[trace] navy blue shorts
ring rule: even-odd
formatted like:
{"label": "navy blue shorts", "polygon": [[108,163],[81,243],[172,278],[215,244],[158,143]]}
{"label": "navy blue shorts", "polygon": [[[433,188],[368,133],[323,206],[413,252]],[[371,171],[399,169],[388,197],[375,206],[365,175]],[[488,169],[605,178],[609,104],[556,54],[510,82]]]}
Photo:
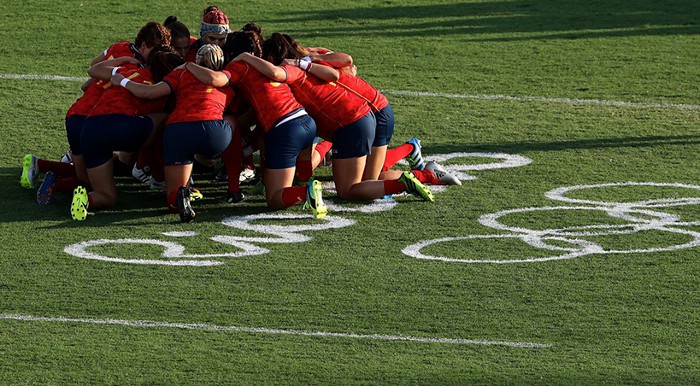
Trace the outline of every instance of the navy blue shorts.
{"label": "navy blue shorts", "polygon": [[80,144],[80,138],[83,127],[86,117],[81,115],[72,115],[65,118],[65,123],[67,139],[71,150],[72,154],[77,155],[82,155],[82,152]]}
{"label": "navy blue shorts", "polygon": [[231,126],[226,120],[211,120],[207,121],[187,122],[169,124],[165,129],[163,139],[164,165],[185,165],[193,163],[195,153],[210,158],[217,158],[224,152],[231,142],[233,133]]}
{"label": "navy blue shorts", "polygon": [[137,117],[121,114],[110,114],[88,117],[85,121],[80,138],[80,145],[87,168],[93,168],[104,164],[112,158],[113,151],[135,152],[147,141],[154,129],[154,124],[151,118],[142,116]]}
{"label": "navy blue shorts", "polygon": [[394,113],[390,103],[387,106],[375,113],[376,121],[376,132],[374,140],[372,144],[373,147],[379,147],[388,145],[393,135],[394,129]]}
{"label": "navy blue shorts", "polygon": [[332,139],[333,144],[332,149],[332,155],[334,159],[341,159],[365,156],[371,153],[371,146],[374,141],[376,128],[376,120],[374,114],[371,112],[354,122],[339,129],[333,134]]}
{"label": "navy blue shorts", "polygon": [[265,155],[264,159],[265,167],[269,169],[284,169],[296,166],[296,158],[300,151],[311,146],[316,135],[316,122],[308,115],[301,116],[274,127],[269,132],[265,134]]}

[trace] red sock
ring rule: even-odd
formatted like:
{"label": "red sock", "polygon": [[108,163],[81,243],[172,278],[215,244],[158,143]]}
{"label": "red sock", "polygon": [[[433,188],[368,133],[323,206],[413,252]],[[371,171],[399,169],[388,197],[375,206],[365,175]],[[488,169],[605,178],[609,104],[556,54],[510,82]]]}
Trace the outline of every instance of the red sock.
{"label": "red sock", "polygon": [[57,176],[66,177],[71,177],[76,176],[75,167],[71,164],[55,161],[51,161],[42,159],[38,159],[37,163],[38,167],[41,172],[54,172]]}
{"label": "red sock", "polygon": [[93,200],[94,202],[93,196],[90,194],[87,195],[88,199],[88,207],[93,205]]}
{"label": "red sock", "polygon": [[396,194],[406,191],[406,188],[404,184],[400,182],[397,178],[396,180],[384,180],[384,185],[385,195]]}
{"label": "red sock", "polygon": [[80,180],[76,177],[60,177],[55,181],[53,186],[53,190],[57,192],[61,192],[65,193],[72,194],[73,191],[77,186],[81,185]]}
{"label": "red sock", "polygon": [[409,143],[406,143],[402,145],[395,148],[388,149],[386,155],[385,161],[381,171],[386,171],[393,167],[396,163],[410,154],[413,150],[413,145]]}
{"label": "red sock", "polygon": [[240,192],[239,177],[241,171],[242,159],[242,145],[240,133],[240,130],[234,129],[233,137],[229,145],[222,155],[222,159],[228,175],[228,192]]}
{"label": "red sock", "polygon": [[171,212],[177,212],[177,197],[178,189],[174,190],[169,194],[168,195],[166,199],[166,204],[168,208]]}
{"label": "red sock", "polygon": [[297,158],[296,166],[295,177],[298,181],[308,181],[312,177],[313,173],[313,169],[311,160],[301,160]]}
{"label": "red sock", "polygon": [[288,187],[283,189],[282,194],[282,199],[284,203],[287,207],[292,206],[301,202],[306,199],[306,194],[307,186],[294,186],[292,187]]}
{"label": "red sock", "polygon": [[151,175],[156,181],[161,182],[165,180],[164,172],[163,149],[163,142],[157,137],[149,148],[147,161],[151,171]]}
{"label": "red sock", "polygon": [[425,183],[429,184],[436,185],[440,184],[438,180],[437,181],[437,176],[431,171],[427,169],[423,169],[425,170],[411,170],[411,172],[421,183]]}
{"label": "red sock", "polygon": [[323,160],[328,151],[332,148],[333,143],[330,141],[323,141],[319,143],[315,146],[315,151],[319,153],[321,161],[322,160]]}

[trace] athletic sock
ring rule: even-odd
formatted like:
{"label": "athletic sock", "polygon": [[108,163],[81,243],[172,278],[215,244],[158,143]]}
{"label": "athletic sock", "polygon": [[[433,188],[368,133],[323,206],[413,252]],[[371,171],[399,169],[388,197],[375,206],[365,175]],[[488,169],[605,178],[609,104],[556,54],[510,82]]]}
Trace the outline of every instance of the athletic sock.
{"label": "athletic sock", "polygon": [[241,171],[242,159],[242,143],[241,141],[240,130],[234,129],[233,137],[229,145],[222,154],[222,161],[229,177],[228,180],[228,191],[233,192],[240,192],[240,187],[239,176]]}
{"label": "athletic sock", "polygon": [[423,169],[425,170],[411,170],[411,172],[421,183],[425,183],[433,185],[437,185],[440,184],[435,173],[427,169]]}
{"label": "athletic sock", "polygon": [[76,176],[75,168],[72,164],[64,163],[56,161],[52,161],[41,159],[37,159],[37,166],[41,172],[51,172],[55,173],[58,177],[69,177]]}
{"label": "athletic sock", "polygon": [[80,180],[76,177],[60,177],[53,183],[53,190],[57,192],[67,193],[71,194],[77,186],[81,185]]}
{"label": "athletic sock", "polygon": [[384,180],[384,185],[385,195],[389,195],[398,194],[403,192],[407,190],[404,184],[400,182],[397,178],[396,180]]}
{"label": "athletic sock", "polygon": [[409,143],[406,143],[395,148],[388,149],[386,155],[385,161],[381,171],[386,171],[393,167],[397,162],[406,157],[413,151],[413,145]]}
{"label": "athletic sock", "polygon": [[301,202],[306,199],[306,195],[307,187],[304,185],[300,186],[296,186],[284,188],[282,192],[282,199],[284,204],[288,207],[292,206]]}
{"label": "athletic sock", "polygon": [[171,212],[176,212],[178,211],[177,204],[177,200],[178,190],[176,189],[169,194],[168,195],[166,199],[166,204],[168,208]]}

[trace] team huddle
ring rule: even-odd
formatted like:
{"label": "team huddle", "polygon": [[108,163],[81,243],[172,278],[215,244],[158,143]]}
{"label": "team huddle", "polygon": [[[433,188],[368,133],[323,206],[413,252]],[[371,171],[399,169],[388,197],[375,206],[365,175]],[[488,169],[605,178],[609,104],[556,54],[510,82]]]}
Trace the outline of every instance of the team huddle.
{"label": "team huddle", "polygon": [[[337,197],[348,200],[370,200],[405,192],[427,201],[435,200],[426,184],[461,185],[460,181],[435,162],[423,160],[420,141],[414,137],[395,148],[388,149],[394,130],[394,114],[388,99],[358,75],[351,55],[319,47],[305,47],[287,34],[273,33],[265,40],[260,26],[250,23],[235,31],[230,30],[228,16],[215,5],[204,10],[199,38],[192,37],[187,27],[172,15],[162,24],[152,21],[141,28],[133,42],[121,41],[113,44],[93,60],[88,71],[90,77],[82,86],[83,94],[67,111],[65,123],[69,152],[59,161],[49,161],[28,153],[22,160],[21,185],[26,188],[37,188],[37,203],[47,205],[56,192],[72,193],[71,218],[84,221],[91,210],[113,207],[119,202],[115,177],[131,175],[154,188],[165,191],[167,207],[185,223],[196,218],[192,203],[203,196],[192,184],[193,163],[211,166],[220,161],[222,168],[216,178],[229,180],[223,202],[235,204],[246,199],[240,188],[241,174],[253,170],[253,153],[259,150],[259,162],[266,201],[270,209],[282,209],[301,203],[318,219],[328,213],[322,197],[322,183],[313,177],[314,169],[330,158]],[[396,163],[404,158],[408,161],[411,171],[390,170]]]}

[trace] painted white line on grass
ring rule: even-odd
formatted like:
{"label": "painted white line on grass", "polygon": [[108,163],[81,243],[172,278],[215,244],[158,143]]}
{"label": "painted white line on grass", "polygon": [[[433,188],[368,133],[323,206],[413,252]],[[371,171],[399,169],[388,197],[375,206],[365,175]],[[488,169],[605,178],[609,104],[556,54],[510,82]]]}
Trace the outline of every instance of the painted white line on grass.
{"label": "painted white line on grass", "polygon": [[551,344],[524,342],[494,341],[474,339],[436,338],[407,336],[401,335],[367,334],[341,333],[318,331],[295,330],[252,327],[226,326],[201,324],[161,322],[137,320],[101,319],[57,317],[46,317],[12,314],[0,314],[0,319],[23,321],[56,322],[65,323],[82,323],[100,325],[117,325],[135,327],[162,328],[172,328],[194,330],[253,333],[318,337],[345,338],[391,341],[404,341],[424,343],[439,343],[465,345],[475,345],[506,346],[524,348],[550,348]]}
{"label": "painted white line on grass", "polygon": [[81,77],[60,76],[54,75],[43,75],[21,74],[0,74],[0,79],[10,79],[33,80],[45,80],[68,81],[76,81],[83,82],[87,80],[89,76]]}
{"label": "painted white line on grass", "polygon": [[[691,110],[700,110],[700,105],[676,103],[655,103],[633,102],[606,100],[569,98],[559,98],[528,96],[521,96],[478,94],[455,94],[413,91],[391,90],[382,90],[383,93],[388,94],[401,95],[419,97],[440,97],[458,99],[501,100],[505,100],[523,102],[545,102],[562,103],[578,105],[591,105],[648,108],[669,108]],[[88,77],[78,77],[51,75],[15,74],[0,74],[0,79],[41,80],[69,81],[84,82]]]}
{"label": "painted white line on grass", "polygon": [[700,110],[700,105],[676,103],[654,103],[634,102],[607,100],[570,98],[559,98],[528,96],[492,95],[484,94],[456,94],[427,92],[392,90],[382,90],[383,93],[388,94],[427,97],[438,97],[467,99],[490,100],[504,100],[522,102],[545,102],[562,103],[578,105],[588,105],[611,106],[627,107],[648,108],[669,108],[691,110]]}

